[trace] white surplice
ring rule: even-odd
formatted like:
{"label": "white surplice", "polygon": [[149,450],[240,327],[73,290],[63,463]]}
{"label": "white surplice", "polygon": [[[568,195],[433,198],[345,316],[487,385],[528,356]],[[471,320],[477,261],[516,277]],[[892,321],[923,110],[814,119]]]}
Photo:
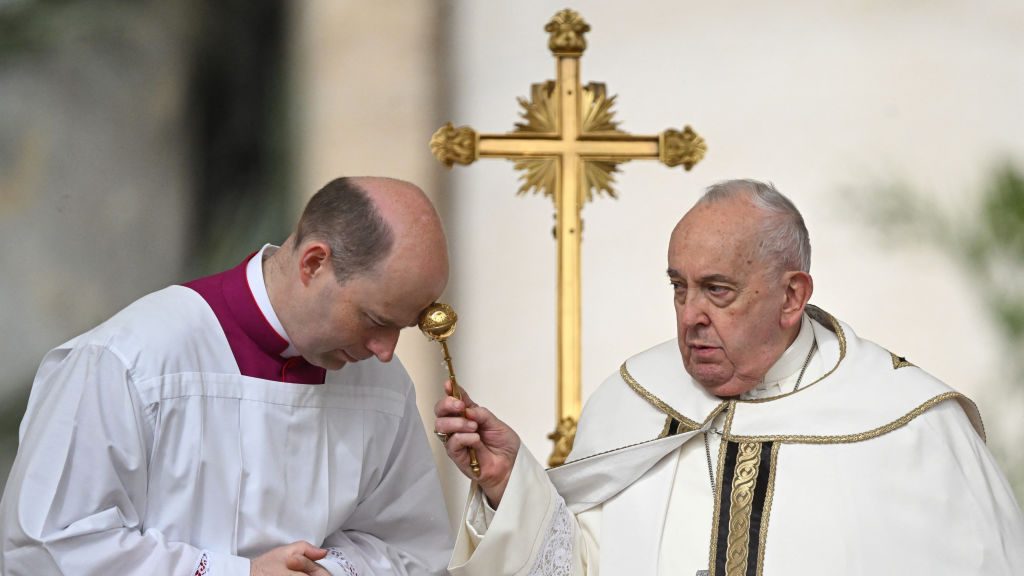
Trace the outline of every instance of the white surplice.
{"label": "white surplice", "polygon": [[[304,539],[331,552],[321,563],[335,575],[442,574],[451,546],[442,494],[408,375],[397,360],[387,363],[371,359],[325,373],[321,384],[285,382],[242,375],[230,342],[225,330],[204,298],[186,286],[173,286],[140,299],[107,322],[48,353],[38,372],[20,433],[21,445],[4,494],[0,516],[1,570],[4,575],[86,575],[249,576],[250,559],[274,547]],[[245,283],[245,266],[232,271],[234,281]]]}
{"label": "white surplice", "polygon": [[858,336],[847,326],[809,306],[815,352],[798,391],[792,389],[810,344],[802,333],[750,399],[722,400],[709,395],[686,374],[674,339],[630,359],[591,396],[582,415],[570,463],[546,472],[523,447],[497,512],[489,511],[475,486],[450,567],[453,575],[690,575],[706,569],[712,575],[867,574],[1024,574],[1024,520],[1006,481],[985,447],[980,417],[972,402],[905,360]]}

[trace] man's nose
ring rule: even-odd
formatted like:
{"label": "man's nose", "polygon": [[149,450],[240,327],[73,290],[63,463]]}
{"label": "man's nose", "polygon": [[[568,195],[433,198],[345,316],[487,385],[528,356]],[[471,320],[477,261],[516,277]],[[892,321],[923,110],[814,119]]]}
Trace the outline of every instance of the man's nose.
{"label": "man's nose", "polygon": [[373,336],[366,346],[370,351],[379,361],[387,363],[393,358],[395,348],[397,345],[400,330],[396,328],[385,328]]}
{"label": "man's nose", "polygon": [[706,312],[706,301],[702,298],[696,295],[688,295],[688,300],[681,305],[681,315],[682,321],[685,326],[695,326],[706,325],[710,323],[710,319]]}

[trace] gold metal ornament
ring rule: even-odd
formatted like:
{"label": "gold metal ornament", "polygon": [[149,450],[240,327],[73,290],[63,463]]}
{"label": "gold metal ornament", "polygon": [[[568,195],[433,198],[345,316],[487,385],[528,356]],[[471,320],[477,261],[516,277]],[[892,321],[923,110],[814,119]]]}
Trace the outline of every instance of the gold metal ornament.
{"label": "gold metal ornament", "polygon": [[685,126],[682,132],[672,129],[665,130],[660,136],[660,151],[659,159],[665,164],[671,167],[682,165],[687,172],[705,156],[707,148],[704,139],[695,133],[690,126]]}
{"label": "gold metal ornament", "polygon": [[585,86],[582,93],[582,109],[584,113],[580,120],[582,133],[602,132],[607,134],[614,133],[627,134],[618,129],[618,122],[614,120],[614,114],[613,107],[617,96],[606,96],[606,86],[602,83],[591,82]]}
{"label": "gold metal ornament", "polygon": [[424,334],[431,340],[443,343],[454,334],[458,318],[454,310],[450,305],[443,303],[435,302],[422,312],[419,322],[419,327]]}
{"label": "gold metal ornament", "polygon": [[545,31],[549,32],[550,36],[548,47],[556,56],[572,57],[579,58],[586,48],[584,33],[590,31],[590,27],[575,11],[568,9],[563,9],[555,15],[545,27]]}
{"label": "gold metal ornament", "polygon": [[430,143],[430,148],[434,156],[442,163],[449,168],[455,163],[467,165],[476,160],[476,134],[474,130],[466,126],[456,128],[449,122],[437,130],[432,137]]}
{"label": "gold metal ornament", "polygon": [[[446,303],[435,302],[429,306],[421,313],[418,323],[419,328],[428,338],[441,344],[444,360],[452,387],[452,392],[451,396],[459,400],[463,400],[462,390],[458,385],[447,343],[447,339],[454,334],[457,322],[457,315],[452,307]],[[475,476],[479,477],[480,469],[475,450],[469,447],[470,466]]]}
{"label": "gold metal ornament", "polygon": [[615,96],[609,95],[604,84],[595,82],[580,85],[580,59],[587,46],[584,35],[591,28],[576,12],[566,9],[557,13],[544,28],[550,34],[549,47],[556,58],[556,80],[531,84],[530,99],[518,98],[522,122],[516,123],[513,132],[498,134],[479,134],[469,127],[454,128],[450,122],[436,132],[431,140],[431,150],[440,162],[449,167],[455,163],[468,164],[479,158],[502,158],[511,160],[521,173],[518,194],[539,193],[554,201],[558,264],[557,423],[555,451],[548,460],[551,465],[563,462],[572,443],[575,431],[562,424],[569,417],[574,424],[581,410],[581,358],[580,247],[582,228],[581,210],[585,203],[601,195],[616,197],[614,176],[622,163],[637,159],[657,159],[671,167],[682,165],[688,171],[703,158],[707,148],[703,139],[687,125],[682,131],[670,129],[659,135],[634,135],[621,130],[613,109]]}
{"label": "gold metal ornament", "polygon": [[557,98],[553,98],[557,84],[551,80],[531,85],[531,99],[518,98],[517,101],[521,108],[520,116],[526,123],[516,123],[514,132],[523,132],[540,134],[555,133],[558,125],[557,114]]}
{"label": "gold metal ornament", "polygon": [[549,458],[549,465],[553,467],[562,465],[566,459],[571,450],[577,427],[576,419],[570,416],[566,416],[561,419],[554,432],[548,434],[547,438],[554,442],[554,449],[552,454]]}

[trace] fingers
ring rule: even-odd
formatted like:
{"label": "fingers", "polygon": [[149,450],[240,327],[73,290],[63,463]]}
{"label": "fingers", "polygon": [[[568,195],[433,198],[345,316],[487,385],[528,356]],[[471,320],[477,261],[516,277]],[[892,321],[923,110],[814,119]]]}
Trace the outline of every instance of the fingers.
{"label": "fingers", "polygon": [[468,449],[482,447],[480,443],[480,435],[472,433],[459,434],[449,438],[444,447],[449,455],[458,460],[465,458],[468,465],[469,459]]}
{"label": "fingers", "polygon": [[466,418],[485,426],[491,425],[492,423],[501,422],[493,413],[486,408],[478,405],[475,405],[466,409],[465,416]]}
{"label": "fingers", "polygon": [[[473,433],[463,433],[451,436],[446,444],[446,450],[449,457],[464,475],[471,480],[479,482],[493,503],[499,502],[512,468],[512,462],[504,452],[500,451],[496,452],[489,446],[484,444],[479,434]],[[478,475],[472,468],[470,460],[470,450],[474,450],[478,460],[480,471]]]}
{"label": "fingers", "polygon": [[439,401],[435,406],[435,412],[436,418],[434,428],[434,432],[446,434],[468,433],[491,430],[501,430],[508,427],[487,409],[478,405],[466,408],[461,401],[451,398],[446,398]]}
{"label": "fingers", "polygon": [[442,417],[435,420],[435,432],[447,434],[451,434],[469,432],[476,432],[478,428],[478,424],[474,421],[468,419],[455,417]]}
{"label": "fingers", "polygon": [[297,541],[291,544],[292,550],[289,550],[311,560],[319,560],[323,558],[327,555],[327,550],[313,545],[306,541]]}
{"label": "fingers", "polygon": [[327,570],[315,563],[315,561],[324,558],[328,552],[305,541],[297,541],[290,544],[272,549],[252,560],[250,574],[265,576],[287,574],[293,576],[309,575],[314,576],[331,576]]}
{"label": "fingers", "polygon": [[456,390],[450,379],[445,381],[444,386],[445,392],[447,396],[462,400],[469,406],[474,406],[476,402],[473,402],[464,388],[460,386]]}
{"label": "fingers", "polygon": [[325,575],[329,576],[329,572],[309,558],[301,554],[293,554],[286,559],[285,567],[290,570],[309,575],[320,576]]}
{"label": "fingers", "polygon": [[470,447],[478,451],[478,455],[482,447],[479,434],[475,433],[461,433],[449,437],[448,441],[445,444],[445,449],[448,456],[466,476],[472,479],[473,477],[470,464],[469,451]]}
{"label": "fingers", "polygon": [[438,401],[435,405],[435,416],[439,417],[448,416],[462,416],[466,408],[465,402],[446,396]]}
{"label": "fingers", "polygon": [[464,401],[459,400],[451,397],[444,397],[435,404],[434,410],[435,416],[439,418],[446,417],[454,417],[467,418],[482,423],[486,420],[495,418],[489,410],[477,404],[468,404]]}
{"label": "fingers", "polygon": [[[460,398],[467,407],[471,407],[476,406],[476,403],[472,400],[467,392],[464,387],[459,387],[460,394]],[[451,385],[450,381],[446,383],[446,389],[450,389]]]}

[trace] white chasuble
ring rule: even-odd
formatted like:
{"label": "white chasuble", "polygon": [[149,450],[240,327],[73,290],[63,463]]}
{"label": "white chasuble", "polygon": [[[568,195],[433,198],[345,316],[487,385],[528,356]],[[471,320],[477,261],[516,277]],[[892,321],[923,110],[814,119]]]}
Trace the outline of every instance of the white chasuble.
{"label": "white chasuble", "polygon": [[453,575],[689,575],[740,576],[808,574],[905,575],[1024,574],[1024,519],[1005,479],[985,446],[981,420],[972,402],[902,358],[855,335],[851,329],[815,307],[808,307],[816,350],[799,389],[785,384],[775,395],[748,400],[718,399],[708,394],[686,374],[674,339],[631,358],[587,400],[569,464],[545,472],[524,447],[519,452],[505,496],[492,516],[475,487],[450,567]]}
{"label": "white chasuble", "polygon": [[410,380],[398,360],[387,364],[371,359],[328,372],[283,353],[290,345],[274,329],[247,286],[244,265],[228,272],[147,295],[95,329],[48,353],[39,370],[20,432],[21,445],[5,491],[0,518],[1,572],[6,575],[249,576],[249,558],[301,539],[330,550],[321,564],[334,575],[443,574],[450,548],[446,511]]}

